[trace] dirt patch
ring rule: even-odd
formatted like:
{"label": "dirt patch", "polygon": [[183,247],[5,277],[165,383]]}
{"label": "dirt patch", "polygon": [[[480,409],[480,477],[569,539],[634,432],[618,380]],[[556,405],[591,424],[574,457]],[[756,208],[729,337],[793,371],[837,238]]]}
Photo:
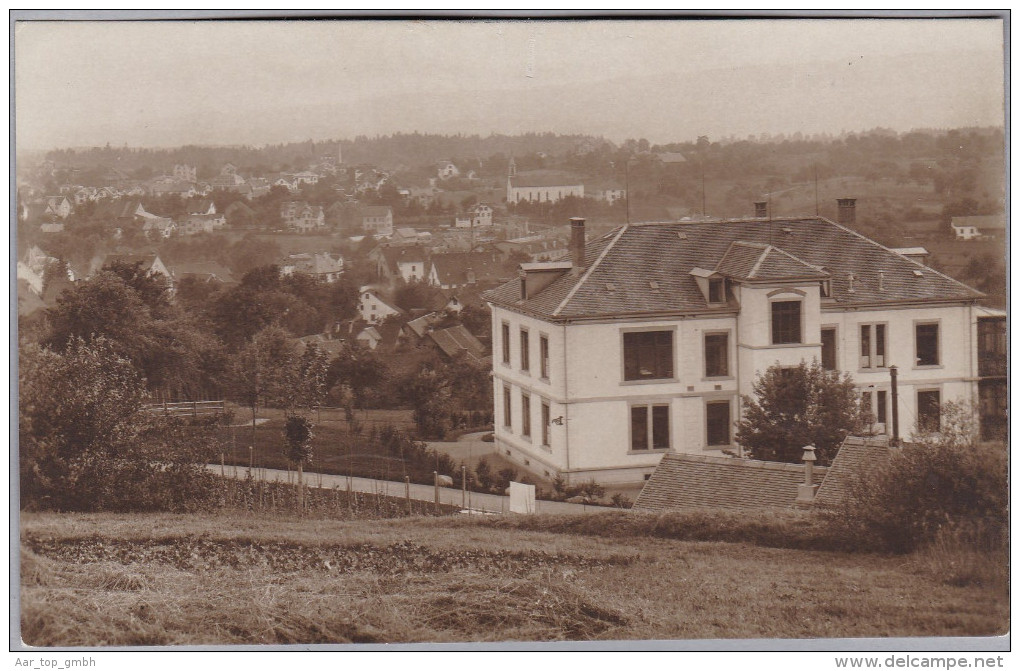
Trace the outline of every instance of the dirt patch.
{"label": "dirt patch", "polygon": [[617,556],[601,559],[569,554],[553,554],[540,551],[487,551],[475,549],[451,550],[434,549],[407,541],[384,546],[366,544],[346,545],[302,545],[290,543],[237,540],[217,540],[195,537],[134,541],[95,537],[76,539],[41,538],[29,535],[23,541],[23,546],[40,556],[78,564],[106,562],[125,564],[168,564],[180,570],[197,571],[225,568],[235,569],[260,567],[282,572],[316,569],[333,573],[346,573],[362,571],[391,575],[443,573],[463,569],[497,572],[501,575],[522,576],[534,570],[561,567],[588,570],[595,570],[611,565],[627,565],[633,561],[631,557]]}
{"label": "dirt patch", "polygon": [[433,599],[421,610],[421,623],[436,630],[470,633],[481,631],[492,632],[496,641],[512,630],[522,640],[591,640],[599,637],[611,628],[628,624],[628,619],[613,609],[595,604],[574,587],[541,582],[517,580],[495,585],[489,584],[467,584],[457,591]]}

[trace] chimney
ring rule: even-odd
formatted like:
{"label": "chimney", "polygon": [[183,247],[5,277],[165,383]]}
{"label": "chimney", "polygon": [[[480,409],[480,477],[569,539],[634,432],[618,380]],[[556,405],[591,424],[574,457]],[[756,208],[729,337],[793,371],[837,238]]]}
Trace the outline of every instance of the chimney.
{"label": "chimney", "polygon": [[856,199],[850,198],[837,199],[838,209],[838,223],[847,227],[854,227],[856,220],[856,212],[855,207]]}
{"label": "chimney", "polygon": [[572,217],[570,227],[571,234],[570,243],[570,258],[575,270],[584,269],[585,241],[586,243],[585,230],[585,219],[578,217]]}
{"label": "chimney", "polygon": [[754,217],[757,218],[767,218],[768,216],[767,210],[768,202],[766,201],[758,201],[754,203],[755,212]]}

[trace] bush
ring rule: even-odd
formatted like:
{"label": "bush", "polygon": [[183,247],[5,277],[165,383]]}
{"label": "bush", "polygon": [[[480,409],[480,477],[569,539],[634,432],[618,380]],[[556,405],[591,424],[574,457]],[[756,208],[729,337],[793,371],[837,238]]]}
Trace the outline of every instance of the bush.
{"label": "bush", "polygon": [[912,444],[893,452],[886,462],[874,465],[858,474],[850,483],[846,502],[830,517],[835,527],[864,546],[883,551],[909,552],[935,541],[944,530],[955,529],[954,533],[968,535],[971,544],[989,549],[1002,546],[1008,523],[1007,454],[1001,447],[947,440]]}
{"label": "bush", "polygon": [[19,374],[20,459],[22,507],[82,511],[111,511],[193,510],[204,505],[210,496],[211,475],[204,466],[215,454],[214,433],[219,417],[183,418],[146,412],[144,385],[130,362],[115,353],[109,343],[101,338],[87,341],[75,337],[61,354],[32,346],[23,349]]}

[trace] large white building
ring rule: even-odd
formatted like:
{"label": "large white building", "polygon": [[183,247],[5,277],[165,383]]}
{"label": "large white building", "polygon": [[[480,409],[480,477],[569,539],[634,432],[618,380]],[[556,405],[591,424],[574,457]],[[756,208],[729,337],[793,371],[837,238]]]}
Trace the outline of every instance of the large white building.
{"label": "large white building", "polygon": [[850,372],[877,421],[876,431],[892,433],[891,365],[898,368],[899,432],[906,439],[920,426],[938,422],[939,404],[953,399],[978,403],[978,292],[906,256],[886,248],[840,224],[818,217],[769,221],[761,219],[625,225],[585,245],[584,220],[572,220],[571,261],[521,264],[520,277],[487,294],[492,310],[495,440],[501,453],[543,477],[561,475],[570,481],[638,482],[648,475],[667,451],[712,455],[735,448],[733,424],[741,415],[741,395],[752,395],[755,376],[775,363],[790,366],[817,359],[828,369]]}

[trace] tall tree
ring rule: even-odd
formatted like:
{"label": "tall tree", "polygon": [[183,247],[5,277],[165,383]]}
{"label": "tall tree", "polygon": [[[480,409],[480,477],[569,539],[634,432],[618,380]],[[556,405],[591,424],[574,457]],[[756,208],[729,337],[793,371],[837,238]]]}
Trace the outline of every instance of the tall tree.
{"label": "tall tree", "polygon": [[813,444],[820,465],[828,465],[845,437],[862,426],[856,388],[849,375],[823,369],[817,360],[810,364],[803,362],[790,369],[776,364],[757,376],[753,386],[754,396],[744,396],[744,416],[738,423],[736,439],[755,459],[793,463],[800,463],[805,445]]}

